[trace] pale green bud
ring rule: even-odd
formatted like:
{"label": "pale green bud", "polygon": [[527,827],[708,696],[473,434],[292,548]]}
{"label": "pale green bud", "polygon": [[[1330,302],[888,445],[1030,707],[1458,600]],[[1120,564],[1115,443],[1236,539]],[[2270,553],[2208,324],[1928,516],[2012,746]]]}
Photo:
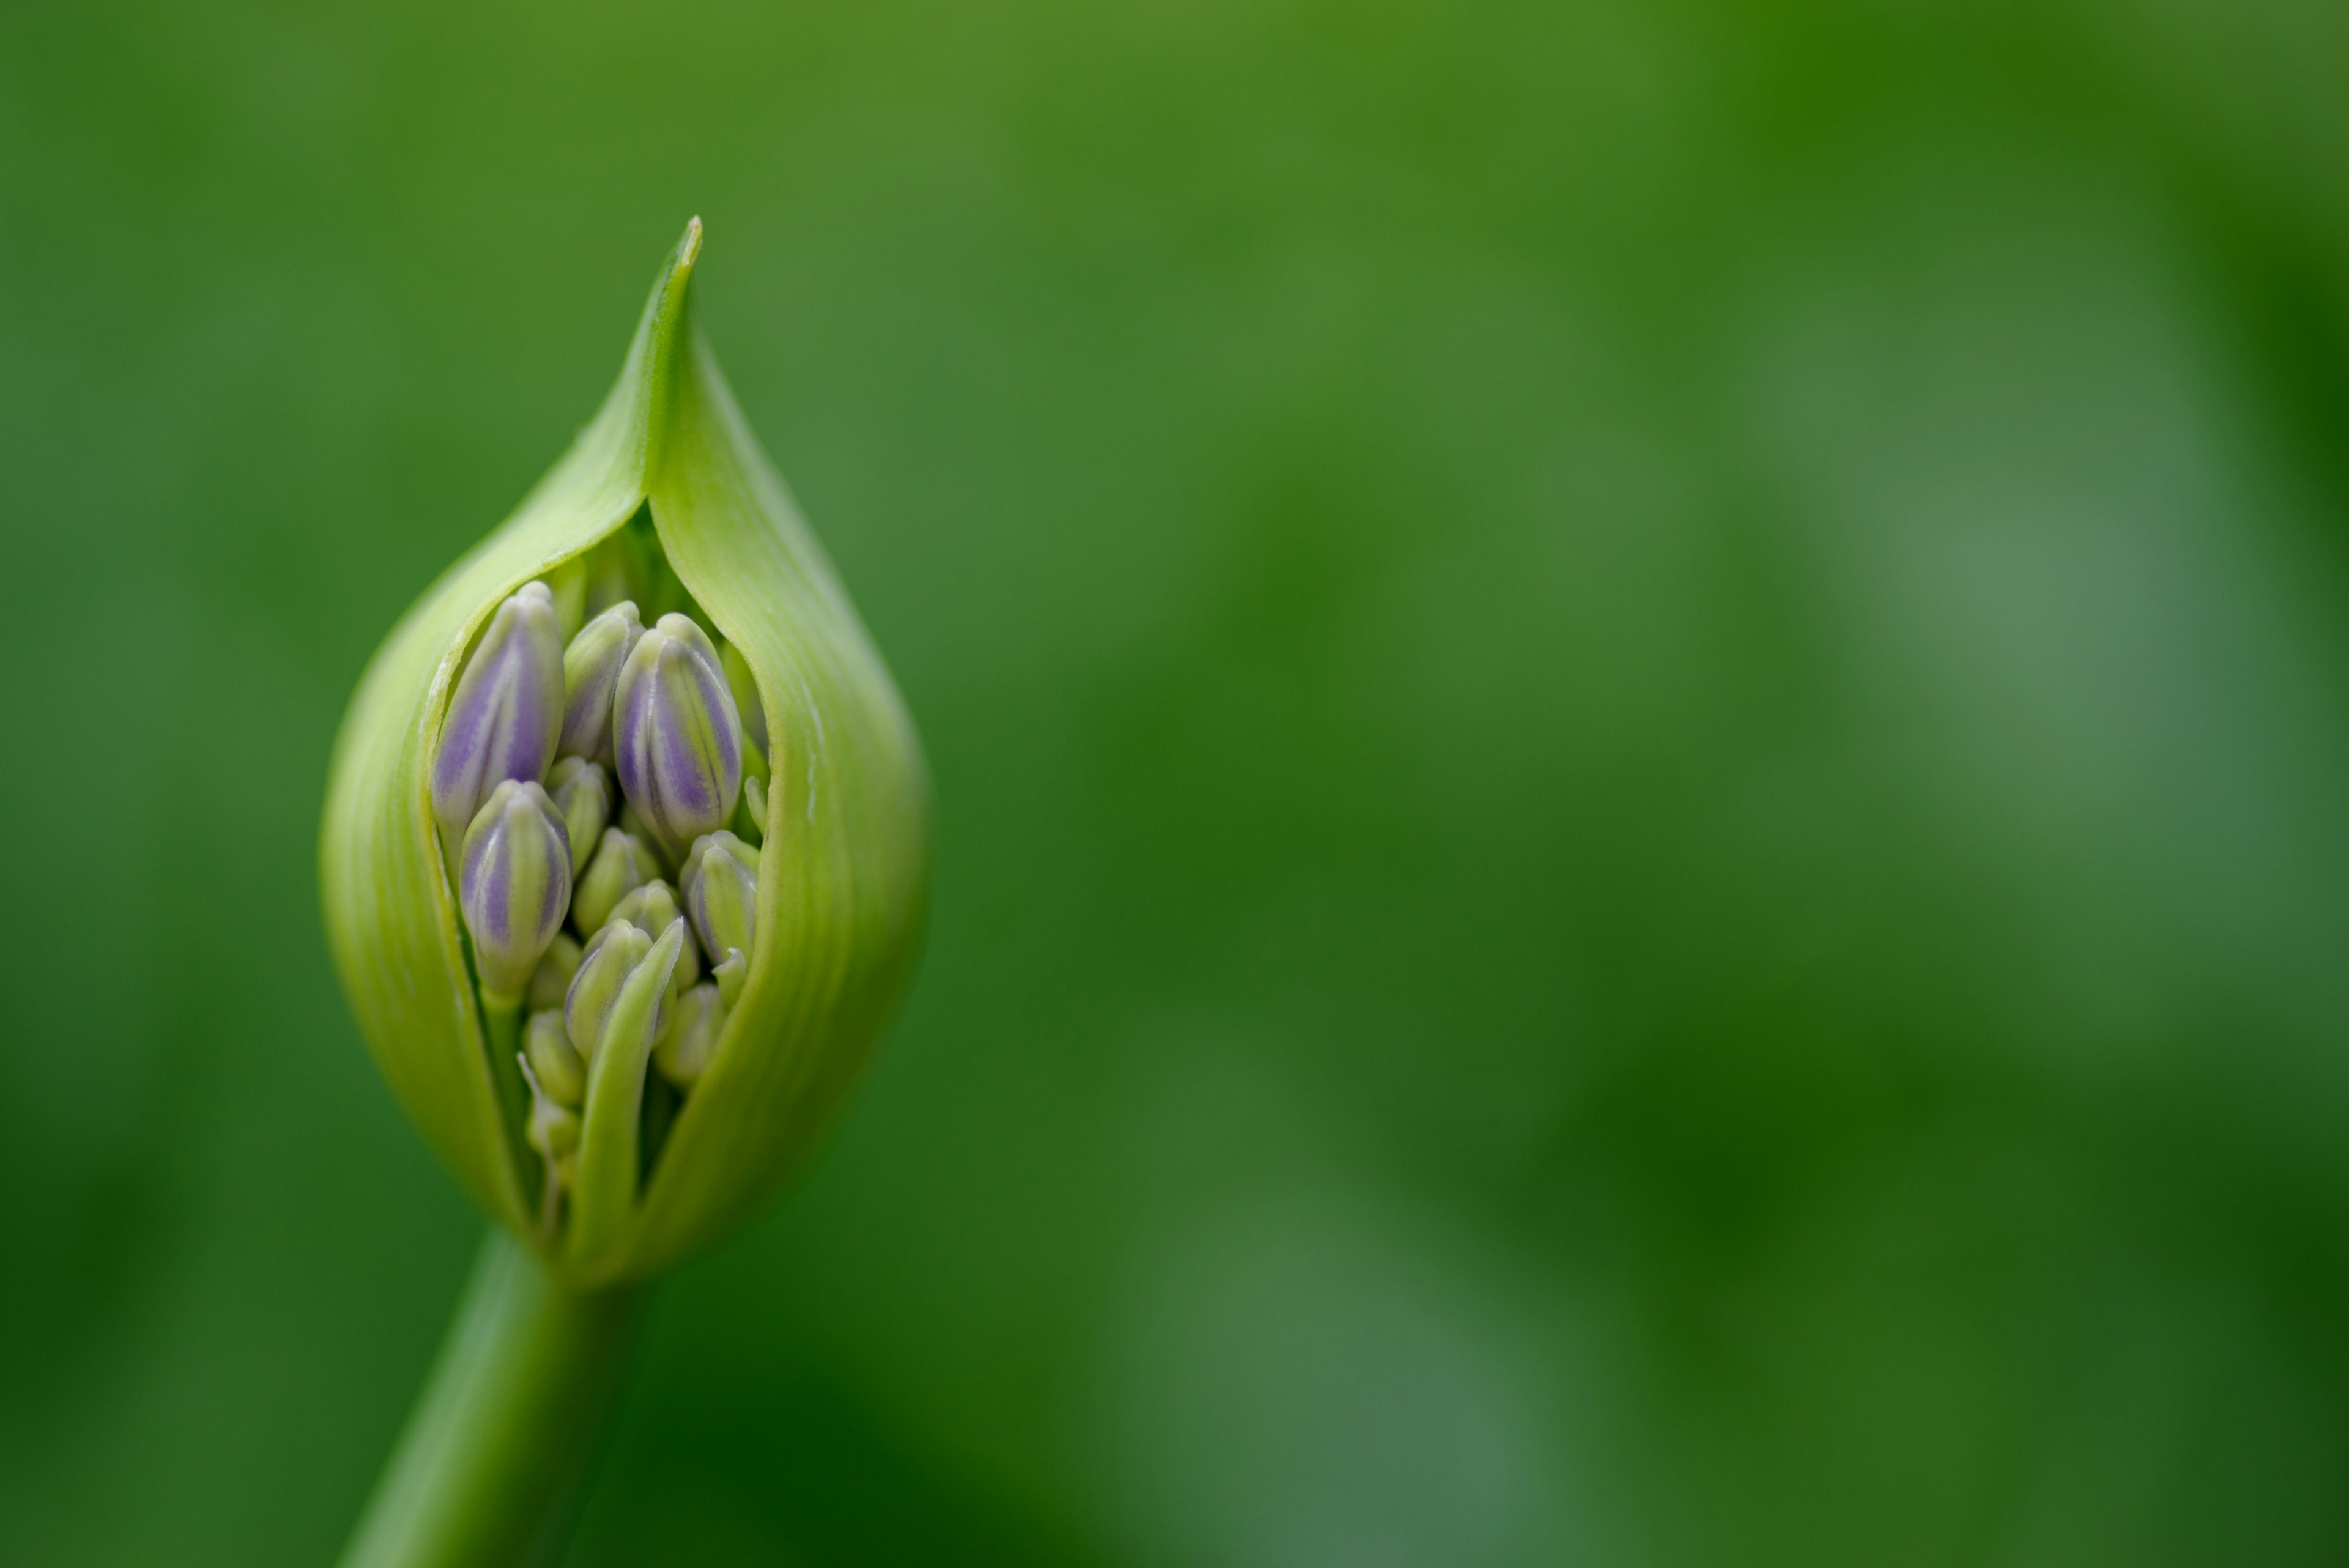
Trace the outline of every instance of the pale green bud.
{"label": "pale green bud", "polygon": [[523,1032],[524,1059],[532,1069],[533,1081],[559,1104],[575,1110],[583,1102],[585,1085],[585,1062],[569,1039],[564,1012],[560,1007],[531,1012]]}
{"label": "pale green bud", "polygon": [[633,601],[623,601],[587,622],[565,649],[563,661],[565,701],[557,754],[600,760],[611,748],[614,698],[621,670],[643,631],[637,607]]}
{"label": "pale green bud", "polygon": [[618,828],[605,829],[596,854],[580,878],[572,906],[573,924],[584,935],[592,937],[609,919],[612,911],[627,894],[660,877],[660,868],[648,848],[636,837]]}
{"label": "pale green bud", "polygon": [[566,996],[564,1012],[566,1032],[576,1052],[591,1061],[603,1037],[611,1011],[627,980],[653,946],[653,938],[643,929],[624,921],[614,921],[599,930],[584,950],[582,963]]}
{"label": "pale green bud", "polygon": [[728,1008],[716,984],[706,982],[692,987],[678,999],[675,1016],[655,1050],[654,1063],[665,1078],[680,1090],[690,1090],[701,1077],[714,1052]]}
{"label": "pale green bud", "polygon": [[771,748],[765,713],[756,682],[740,651],[730,641],[721,648],[722,667],[745,732],[762,758],[768,760]]}
{"label": "pale green bud", "polygon": [[730,832],[720,831],[697,839],[680,872],[679,883],[688,912],[708,952],[720,957],[730,950],[739,950],[747,955],[754,952],[758,900],[758,853]]}
{"label": "pale green bud", "polygon": [[[667,882],[656,879],[630,892],[614,907],[606,921],[626,921],[649,934],[663,931],[682,914],[674,893]],[[698,952],[689,935],[681,950],[673,982],[673,990],[680,994],[699,977]]]}
{"label": "pale green bud", "polygon": [[561,1009],[572,979],[575,974],[583,955],[580,942],[567,932],[558,931],[532,976],[525,1004],[533,1012]]}
{"label": "pale green bud", "polygon": [[730,1011],[739,1001],[749,973],[749,960],[740,949],[730,949],[723,960],[713,966],[711,972],[712,981],[718,986],[721,997]]}
{"label": "pale green bud", "polygon": [[602,765],[579,756],[564,756],[554,763],[548,781],[548,791],[564,818],[573,853],[574,876],[583,873],[610,820],[612,790],[609,776]]}
{"label": "pale green bud", "polygon": [[769,830],[769,796],[765,781],[752,775],[745,778],[741,805],[737,814],[736,830],[739,836],[753,846],[763,845]]}
{"label": "pale green bud", "polygon": [[571,855],[564,821],[540,784],[509,780],[500,784],[465,833],[460,859],[460,899],[486,1000],[504,1005],[517,1002],[561,926],[571,897]]}
{"label": "pale green bud", "polygon": [[[857,1076],[908,977],[924,920],[928,853],[926,786],[912,727],[846,592],[753,439],[689,317],[698,226],[669,258],[605,408],[510,519],[441,576],[387,638],[355,694],[336,747],[321,836],[321,882],[332,953],[365,1037],[400,1102],[470,1191],[573,1289],[599,1288],[660,1272],[739,1225],[815,1139]],[[688,1101],[650,1158],[640,1145],[647,1074],[689,938],[686,920],[654,934],[624,920],[566,986],[564,1034],[593,1033],[580,1110],[522,1085],[538,1075],[511,1012],[483,1010],[470,963],[458,840],[500,783],[543,784],[567,702],[562,659],[575,613],[592,619],[627,599],[653,622],[620,666],[640,669],[637,746],[621,747],[628,704],[615,690],[616,819],[641,818],[650,837],[606,867],[611,823],[574,867],[564,810],[563,866],[576,881],[572,920],[593,934],[626,896],[675,867],[696,838],[732,824],[761,753],[770,764],[756,851],[750,946],[709,953],[708,978],[725,1008]],[[564,966],[550,935],[522,953],[558,980]],[[498,926],[530,935],[509,888]],[[519,993],[533,969],[518,961],[505,980]],[[496,931],[476,951],[514,947]],[[713,664],[716,637],[736,656]]]}

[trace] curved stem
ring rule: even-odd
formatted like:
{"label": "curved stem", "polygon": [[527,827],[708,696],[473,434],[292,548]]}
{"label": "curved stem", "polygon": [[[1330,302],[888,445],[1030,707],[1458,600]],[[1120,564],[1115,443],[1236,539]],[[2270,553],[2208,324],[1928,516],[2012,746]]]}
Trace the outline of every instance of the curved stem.
{"label": "curved stem", "polygon": [[568,1536],[649,1295],[648,1286],[579,1294],[554,1282],[523,1245],[492,1224],[429,1384],[346,1552],[341,1568],[510,1568],[554,1561]]}

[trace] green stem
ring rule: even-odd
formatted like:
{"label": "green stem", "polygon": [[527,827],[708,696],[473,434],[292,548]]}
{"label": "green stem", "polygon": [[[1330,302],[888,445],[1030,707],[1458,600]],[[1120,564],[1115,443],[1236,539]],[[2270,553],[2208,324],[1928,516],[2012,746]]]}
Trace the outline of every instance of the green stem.
{"label": "green stem", "polygon": [[567,1539],[648,1298],[647,1286],[580,1294],[557,1284],[524,1246],[492,1224],[434,1372],[344,1557],[342,1568],[508,1568],[554,1562]]}

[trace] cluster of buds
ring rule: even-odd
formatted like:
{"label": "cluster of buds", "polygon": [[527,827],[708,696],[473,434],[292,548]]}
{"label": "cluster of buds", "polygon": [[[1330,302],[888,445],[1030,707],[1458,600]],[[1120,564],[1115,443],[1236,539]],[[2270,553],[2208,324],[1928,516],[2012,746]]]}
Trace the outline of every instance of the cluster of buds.
{"label": "cluster of buds", "polygon": [[742,420],[689,316],[698,224],[669,256],[605,405],[520,510],[430,587],[379,649],[353,700],[336,749],[321,835],[322,887],[330,946],[364,1035],[399,1100],[465,1188],[567,1287],[588,1291],[654,1275],[727,1233],[798,1163],[846,1096],[909,979],[927,904],[927,792],[917,742],[892,682],[840,583]]}
{"label": "cluster of buds", "polygon": [[[746,665],[686,613],[666,613],[647,630],[633,597],[609,606],[564,639],[555,589],[533,579],[499,604],[456,683],[429,777],[432,805],[452,867],[485,1015],[498,1041],[523,1013],[515,1061],[532,1096],[526,1139],[541,1158],[540,1227],[550,1233],[564,1221],[565,1199],[609,1162],[587,1134],[590,1090],[606,1085],[636,1110],[610,1119],[641,1144],[648,1064],[676,1096],[688,1095],[707,1069],[755,953],[765,758],[740,715],[762,709]],[[631,540],[625,536],[573,574],[626,580]],[[622,1008],[640,975],[644,1004]]]}

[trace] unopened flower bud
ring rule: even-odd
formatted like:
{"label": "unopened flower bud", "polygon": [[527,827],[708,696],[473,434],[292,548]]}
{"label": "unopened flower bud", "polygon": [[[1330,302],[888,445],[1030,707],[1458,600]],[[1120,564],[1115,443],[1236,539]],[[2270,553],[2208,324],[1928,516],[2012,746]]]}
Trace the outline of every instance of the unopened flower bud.
{"label": "unopened flower bud", "polygon": [[560,929],[572,892],[570,847],[562,816],[539,784],[509,780],[500,784],[465,833],[460,859],[460,900],[471,933],[485,997],[510,1005],[522,997],[538,963]]}
{"label": "unopened flower bud", "polygon": [[595,856],[580,877],[571,909],[575,928],[585,937],[593,937],[609,919],[612,910],[625,896],[660,876],[660,869],[648,847],[637,838],[618,828],[605,829]]}
{"label": "unopened flower bud", "polygon": [[640,637],[620,673],[616,696],[614,744],[621,788],[669,856],[676,857],[698,836],[722,827],[735,812],[742,773],[743,737],[732,695],[709,638],[688,617],[671,613]]}
{"label": "unopened flower bud", "polygon": [[730,949],[722,961],[712,966],[711,980],[718,987],[722,1000],[730,1010],[739,1002],[749,972],[749,961],[746,954],[740,949]]}
{"label": "unopened flower bud", "polygon": [[564,1011],[566,1033],[581,1057],[592,1060],[603,1036],[608,1017],[627,979],[653,946],[653,938],[642,929],[624,922],[615,922],[605,927],[586,946],[580,969],[566,996]]}
{"label": "unopened flower bud", "polygon": [[708,952],[720,958],[730,950],[739,950],[747,955],[753,951],[757,919],[758,854],[733,834],[723,830],[697,839],[680,872],[679,883],[688,910]]}
{"label": "unopened flower bud", "polygon": [[715,983],[706,982],[691,987],[678,999],[675,1018],[655,1050],[654,1063],[665,1078],[680,1090],[690,1090],[706,1070],[726,1018],[727,1005]]}
{"label": "unopened flower bud", "polygon": [[[606,921],[625,921],[649,934],[664,931],[682,914],[673,891],[666,881],[656,879],[630,892],[614,907]],[[681,950],[672,984],[673,992],[683,993],[699,976],[698,952],[688,933]]]}
{"label": "unopened flower bud", "polygon": [[534,1081],[557,1103],[576,1110],[585,1097],[586,1064],[568,1037],[564,1013],[559,1007],[531,1012],[523,1033],[524,1058],[531,1068]]}
{"label": "unopened flower bud", "polygon": [[737,815],[737,832],[746,842],[754,846],[763,845],[769,829],[769,796],[766,783],[754,776],[746,776],[743,788],[742,804]]}
{"label": "unopened flower bud", "polygon": [[606,755],[611,744],[614,696],[621,670],[643,630],[637,608],[633,601],[622,601],[588,622],[572,640],[563,656],[565,703],[557,750],[560,755],[595,759]]}
{"label": "unopened flower bud", "polygon": [[762,756],[771,763],[771,751],[764,710],[755,680],[740,650],[729,641],[721,649],[722,666],[746,734]]}
{"label": "unopened flower bud", "polygon": [[525,1003],[533,1012],[552,1009],[559,1011],[582,959],[581,944],[567,932],[558,931],[532,975]]}
{"label": "unopened flower bud", "polygon": [[429,779],[435,815],[452,842],[463,834],[497,785],[509,780],[542,781],[553,758],[562,716],[563,684],[561,639],[552,596],[543,581],[527,583],[499,606],[460,677],[440,730]]}
{"label": "unopened flower bud", "polygon": [[[336,745],[319,842],[329,946],[365,1038],[400,1102],[473,1198],[529,1246],[566,1292],[595,1292],[656,1275],[736,1229],[813,1145],[847,1095],[910,975],[927,906],[927,786],[911,722],[843,586],[753,439],[692,318],[690,285],[702,243],[697,224],[668,258],[604,408],[509,519],[437,580],[385,639],[354,695]],[[564,647],[625,600],[649,624],[623,659],[612,693],[612,749],[550,780],[567,705]],[[701,908],[657,932],[610,915],[632,892],[678,869],[697,838],[730,828],[740,841],[789,839],[753,886],[765,912],[746,922],[730,849],[703,849]],[[586,1067],[577,1109],[543,1023],[535,1064],[519,1010],[525,990],[545,1003],[563,990],[563,1034]],[[578,961],[519,893],[568,873]],[[466,856],[466,832],[502,783],[539,792],[499,827]],[[590,761],[609,772],[602,832],[570,830]],[[647,1105],[647,1078],[658,1070],[693,1080],[685,1110],[668,1121]],[[740,943],[695,952],[690,1006],[670,993],[698,925]],[[580,650],[581,689],[610,652],[592,639]],[[657,1069],[665,1009],[678,1042]],[[709,1039],[709,988],[724,1011],[722,1033]],[[647,896],[630,913],[657,921],[659,898]]]}
{"label": "unopened flower bud", "polygon": [[556,762],[547,782],[550,794],[564,815],[573,851],[573,870],[575,877],[582,872],[597,847],[611,815],[611,783],[603,765],[580,756],[564,756]]}

